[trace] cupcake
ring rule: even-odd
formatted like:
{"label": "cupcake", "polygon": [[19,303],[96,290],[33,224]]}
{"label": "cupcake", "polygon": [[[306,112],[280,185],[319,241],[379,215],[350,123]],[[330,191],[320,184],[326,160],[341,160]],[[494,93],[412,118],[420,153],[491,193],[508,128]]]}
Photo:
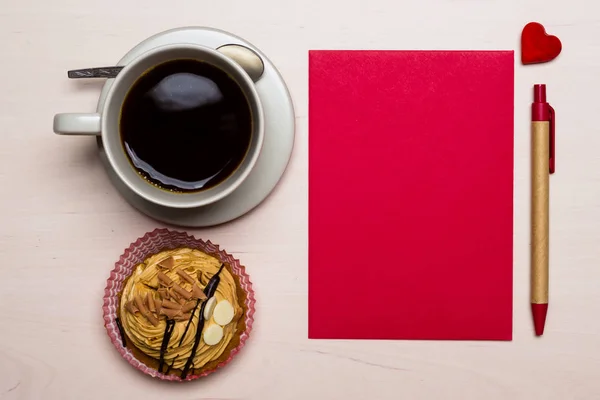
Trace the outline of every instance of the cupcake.
{"label": "cupcake", "polygon": [[[227,363],[242,346],[251,327],[254,300],[251,285],[238,261],[211,244],[202,242],[184,234],[158,230],[135,242],[121,259],[110,278],[105,299],[105,315],[106,327],[115,345],[132,365],[153,376],[170,380],[190,380],[207,374]],[[144,244],[144,239],[150,240],[152,245]]]}

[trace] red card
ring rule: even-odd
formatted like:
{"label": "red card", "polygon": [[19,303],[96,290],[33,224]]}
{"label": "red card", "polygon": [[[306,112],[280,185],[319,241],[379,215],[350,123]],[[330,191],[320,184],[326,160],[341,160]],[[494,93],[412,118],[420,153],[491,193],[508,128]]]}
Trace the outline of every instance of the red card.
{"label": "red card", "polygon": [[310,51],[309,59],[309,337],[348,339],[453,339],[512,340],[513,158],[514,56],[513,51]]}

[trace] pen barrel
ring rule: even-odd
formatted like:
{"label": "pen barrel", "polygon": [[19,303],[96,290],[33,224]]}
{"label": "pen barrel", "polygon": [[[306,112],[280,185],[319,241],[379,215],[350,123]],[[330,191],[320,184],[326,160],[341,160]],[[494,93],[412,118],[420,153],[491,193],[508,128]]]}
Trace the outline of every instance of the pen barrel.
{"label": "pen barrel", "polygon": [[548,121],[534,121],[532,125],[532,222],[531,242],[532,240],[531,259],[531,304],[544,304],[548,303],[549,246],[549,169],[550,125]]}

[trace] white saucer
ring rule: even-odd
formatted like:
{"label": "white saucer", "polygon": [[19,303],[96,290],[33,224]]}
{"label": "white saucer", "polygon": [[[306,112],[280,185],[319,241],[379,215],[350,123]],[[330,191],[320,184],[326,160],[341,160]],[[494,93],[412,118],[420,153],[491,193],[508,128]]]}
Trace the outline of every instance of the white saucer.
{"label": "white saucer", "polygon": [[[293,149],[295,129],[295,120],[292,100],[284,81],[268,58],[251,44],[238,37],[226,32],[208,28],[188,27],[162,32],[143,41],[126,54],[116,65],[123,66],[142,53],[158,46],[177,43],[193,43],[216,48],[228,44],[240,44],[252,49],[262,58],[265,67],[264,74],[255,84],[263,106],[265,119],[265,135],[261,154],[251,173],[238,189],[220,201],[206,206],[190,209],[173,209],[151,203],[137,195],[121,182],[108,163],[100,138],[98,138],[100,156],[112,182],[123,197],[138,210],[157,220],[174,225],[193,227],[205,227],[228,222],[245,214],[261,203],[272,191],[285,171]],[[97,112],[102,112],[107,93],[115,79],[108,79],[102,90],[97,108]]]}

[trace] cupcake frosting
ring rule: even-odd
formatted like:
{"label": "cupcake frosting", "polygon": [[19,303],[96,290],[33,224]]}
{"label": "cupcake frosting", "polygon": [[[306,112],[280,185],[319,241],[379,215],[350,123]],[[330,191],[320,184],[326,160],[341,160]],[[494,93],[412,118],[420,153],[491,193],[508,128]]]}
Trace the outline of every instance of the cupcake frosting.
{"label": "cupcake frosting", "polygon": [[[192,368],[201,368],[207,363],[220,357],[236,333],[237,322],[243,313],[238,301],[236,283],[230,272],[225,267],[219,272],[222,263],[217,259],[198,250],[186,248],[160,252],[150,257],[136,267],[127,281],[121,295],[120,307],[121,325],[131,344],[147,355],[158,360],[161,358],[161,348],[166,344],[162,356],[165,366],[175,369],[183,369],[192,354],[199,321],[205,315],[209,317],[204,320],[201,339],[191,362]],[[208,303],[205,293],[209,282],[216,273],[221,278],[214,293],[215,300],[209,301],[212,306],[204,313],[202,303]],[[221,304],[219,310],[225,308],[225,313],[220,310],[217,319],[223,326],[217,323],[211,312],[214,306]],[[231,314],[230,304],[233,309],[233,318],[227,323],[227,311]],[[167,344],[162,341],[169,329],[170,337]],[[222,327],[222,336],[216,344],[215,330],[219,335]],[[204,335],[208,332],[209,337],[205,339]]]}

